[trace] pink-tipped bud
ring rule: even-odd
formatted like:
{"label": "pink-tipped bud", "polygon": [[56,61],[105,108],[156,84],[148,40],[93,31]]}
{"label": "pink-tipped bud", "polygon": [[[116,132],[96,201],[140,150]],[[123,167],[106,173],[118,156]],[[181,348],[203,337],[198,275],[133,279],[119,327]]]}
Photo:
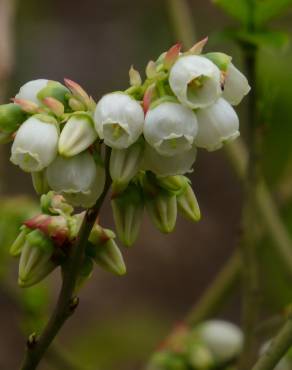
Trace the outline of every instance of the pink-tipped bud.
{"label": "pink-tipped bud", "polygon": [[17,98],[12,98],[11,101],[16,104],[19,105],[24,112],[32,114],[35,114],[40,112],[40,110],[37,104],[28,100]]}
{"label": "pink-tipped bud", "polygon": [[142,82],[141,76],[139,72],[132,66],[131,67],[129,71],[129,81],[131,86],[141,86]]}
{"label": "pink-tipped bud", "polygon": [[186,53],[189,54],[197,55],[201,54],[204,48],[208,41],[208,37],[205,37],[205,38],[198,42],[190,48],[188,52]]}
{"label": "pink-tipped bud", "polygon": [[150,107],[155,91],[155,84],[151,84],[153,85],[149,86],[144,95],[143,100],[143,110],[145,114],[146,114]]}
{"label": "pink-tipped bud", "polygon": [[47,106],[57,117],[61,117],[64,113],[64,106],[61,102],[56,99],[52,97],[47,97],[43,99],[43,104]]}
{"label": "pink-tipped bud", "polygon": [[173,45],[166,53],[164,60],[164,64],[165,68],[169,69],[174,64],[178,57],[180,53],[182,46],[182,44],[180,43],[176,43],[178,44]]}
{"label": "pink-tipped bud", "polygon": [[69,79],[65,78],[64,80],[65,84],[71,91],[74,96],[88,107],[89,107],[91,103],[89,95],[86,92],[79,84]]}
{"label": "pink-tipped bud", "polygon": [[68,103],[70,107],[73,111],[84,111],[86,108],[84,104],[77,99],[73,97],[71,98],[70,98]]}

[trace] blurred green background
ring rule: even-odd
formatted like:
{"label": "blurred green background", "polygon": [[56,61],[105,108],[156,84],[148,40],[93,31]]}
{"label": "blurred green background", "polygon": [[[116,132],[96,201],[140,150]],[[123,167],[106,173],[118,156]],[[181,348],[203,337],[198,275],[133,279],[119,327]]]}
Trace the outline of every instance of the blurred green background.
{"label": "blurred green background", "polygon": [[[66,369],[62,362],[63,355],[84,370],[132,370],[140,368],[160,341],[171,329],[174,323],[181,320],[209,283],[237,245],[240,231],[239,225],[242,202],[241,186],[223,151],[212,153],[200,151],[194,172],[191,176],[203,215],[202,221],[195,225],[180,219],[174,233],[167,236],[159,234],[145,217],[139,240],[133,248],[124,252],[128,273],[124,278],[115,277],[96,268],[93,277],[80,294],[81,303],[76,313],[65,326],[57,341],[65,354],[53,353],[39,369]],[[97,99],[106,92],[123,89],[128,86],[128,70],[131,64],[142,72],[149,59],[153,59],[178,40],[172,22],[167,1],[149,0],[82,0],[20,1],[0,0],[0,27],[7,27],[6,22],[10,19],[9,33],[2,32],[0,38],[0,68],[1,98],[5,101],[16,93],[19,86],[29,80],[40,78],[61,80],[65,77],[75,80]],[[15,369],[19,365],[24,349],[23,334],[39,326],[54,303],[59,289],[60,278],[57,272],[44,284],[24,294],[16,285],[18,263],[7,256],[9,245],[16,231],[14,226],[30,213],[35,207],[30,177],[9,163],[9,146],[0,148],[1,184],[0,233],[1,246],[0,321],[0,369]],[[288,46],[278,49],[263,47],[260,51],[258,69],[261,92],[261,108],[264,121],[264,148],[262,160],[267,181],[275,196],[288,227],[292,232],[292,49]],[[211,38],[206,50],[224,51],[234,56],[234,62],[242,67],[240,52],[235,44],[219,35],[222,30],[233,25],[233,21],[209,0],[189,0],[188,4],[194,21],[196,41],[207,35]],[[291,282],[276,256],[269,240],[263,238],[260,256],[262,262],[266,309],[268,313],[277,312],[292,299]],[[239,321],[239,289],[217,316]],[[274,28],[292,32],[292,10],[273,24]],[[110,209],[106,204],[101,219],[102,226],[113,227]],[[244,134],[246,102],[240,106],[241,126]],[[7,196],[23,196],[9,202]]]}

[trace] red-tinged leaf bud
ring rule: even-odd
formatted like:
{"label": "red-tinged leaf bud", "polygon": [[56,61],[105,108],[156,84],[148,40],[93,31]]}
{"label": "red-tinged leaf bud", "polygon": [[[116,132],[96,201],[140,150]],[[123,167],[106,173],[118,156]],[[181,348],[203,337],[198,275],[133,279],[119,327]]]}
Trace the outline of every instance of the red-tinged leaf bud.
{"label": "red-tinged leaf bud", "polygon": [[52,191],[51,191],[46,194],[42,195],[41,200],[41,209],[43,213],[51,215],[63,215],[70,216],[73,212],[74,210],[72,206],[68,204],[63,196]]}
{"label": "red-tinged leaf bud", "polygon": [[72,96],[69,100],[68,105],[69,103],[70,108],[74,111],[82,111],[86,110],[86,106],[79,100],[73,97]]}
{"label": "red-tinged leaf bud", "polygon": [[61,117],[64,113],[64,106],[61,102],[56,99],[52,97],[47,97],[43,99],[43,104],[47,106],[57,117]]}
{"label": "red-tinged leaf bud", "polygon": [[180,53],[182,47],[182,43],[178,43],[174,45],[166,52],[166,54],[164,58],[164,67],[168,69],[170,69],[177,59]]}
{"label": "red-tinged leaf bud", "polygon": [[145,70],[147,78],[151,79],[155,78],[155,77],[157,74],[156,67],[156,63],[154,61],[150,60],[147,65]]}
{"label": "red-tinged leaf bud", "polygon": [[30,114],[36,114],[40,112],[40,110],[39,106],[35,103],[28,100],[17,98],[12,98],[13,103],[16,104],[21,107],[22,111],[23,111]]}
{"label": "red-tinged leaf bud", "polygon": [[64,78],[65,85],[69,88],[73,95],[75,97],[83,103],[88,109],[91,104],[92,103],[90,98],[86,91],[77,83],[71,80],[66,78],[65,80]]}
{"label": "red-tinged leaf bud", "polygon": [[144,95],[143,100],[143,109],[145,115],[147,113],[149,109],[153,98],[155,93],[155,84],[151,84],[153,85],[149,86]]}
{"label": "red-tinged leaf bud", "polygon": [[187,53],[188,54],[198,55],[201,54],[204,48],[208,41],[208,37],[205,37],[205,38],[201,40],[191,47]]}

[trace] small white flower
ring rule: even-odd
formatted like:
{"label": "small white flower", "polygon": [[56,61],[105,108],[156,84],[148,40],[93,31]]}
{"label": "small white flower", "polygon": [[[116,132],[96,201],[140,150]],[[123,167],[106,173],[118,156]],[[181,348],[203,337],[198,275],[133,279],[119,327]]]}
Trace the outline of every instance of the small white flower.
{"label": "small white flower", "polygon": [[74,206],[81,206],[87,208],[93,206],[103,191],[105,180],[105,171],[103,165],[97,165],[91,155],[87,152],[84,152],[73,157],[67,158],[59,156],[56,159],[47,169],[47,175],[48,183],[51,189],[63,195],[66,199],[69,202]]}
{"label": "small white flower", "polygon": [[162,177],[169,176],[182,175],[192,171],[192,167],[196,159],[197,151],[195,146],[191,149],[182,153],[172,157],[168,157],[160,155],[154,148],[149,145],[146,145],[142,169],[151,171],[157,175]]}
{"label": "small white flower", "polygon": [[196,116],[194,112],[178,103],[168,102],[164,102],[153,108],[148,111],[145,118],[144,131],[144,135],[147,142],[156,149],[159,154],[166,156],[171,156],[176,155],[191,149],[194,139],[197,134],[198,128]]}
{"label": "small white flower", "polygon": [[240,354],[242,350],[243,344],[243,334],[240,328],[232,323],[221,320],[211,320],[203,323],[199,326],[199,330],[200,338],[213,353],[219,361],[227,361],[232,359]]}
{"label": "small white flower", "polygon": [[216,103],[205,109],[197,110],[197,116],[199,128],[198,134],[195,140],[195,144],[199,147],[207,149],[209,151],[213,151],[221,148],[224,142],[230,141],[236,139],[240,135],[239,128],[239,120],[237,114],[230,104],[224,99],[220,98]]}
{"label": "small white flower", "polygon": [[203,108],[212,104],[219,98],[222,93],[220,83],[220,71],[216,65],[206,58],[200,56],[191,55],[180,57],[170,70],[169,83],[172,90],[181,103],[192,109]]}
{"label": "small white flower", "polygon": [[103,96],[97,105],[94,117],[95,123],[95,127],[100,137],[104,140],[107,145],[113,148],[120,149],[126,148],[135,142],[142,133],[144,121],[144,115],[143,110],[139,103],[124,93],[117,92]]}
{"label": "small white flower", "polygon": [[226,77],[224,87],[223,96],[230,104],[234,105],[238,105],[244,97],[244,96],[248,94],[251,88],[250,87],[247,79],[231,62],[227,69],[226,73]]}
{"label": "small white flower", "polygon": [[12,148],[11,161],[25,171],[30,172],[40,171],[49,165],[55,158],[57,154],[58,138],[59,135],[57,127],[53,120],[52,122],[47,122],[47,117],[43,117],[40,115],[31,117],[24,122],[17,132]]}
{"label": "small white flower", "polygon": [[21,87],[19,91],[16,95],[15,98],[28,100],[35,103],[39,105],[41,103],[37,96],[38,92],[47,86],[48,80],[46,79],[36,79],[38,80],[33,80],[26,83]]}
{"label": "small white flower", "polygon": [[67,122],[64,127],[61,133],[59,141],[59,153],[64,156],[69,157],[73,156],[80,153],[92,145],[97,138],[97,134],[94,128],[94,123],[92,119],[89,115],[85,114],[74,114]]}

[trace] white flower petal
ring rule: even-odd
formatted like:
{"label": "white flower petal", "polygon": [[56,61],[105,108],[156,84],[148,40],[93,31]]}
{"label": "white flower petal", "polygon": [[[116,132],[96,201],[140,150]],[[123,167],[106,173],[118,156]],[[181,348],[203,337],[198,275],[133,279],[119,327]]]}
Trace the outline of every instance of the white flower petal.
{"label": "white flower petal", "polygon": [[169,83],[172,90],[180,102],[191,109],[204,108],[214,103],[219,98],[222,93],[220,83],[220,71],[216,65],[206,58],[200,56],[191,55],[180,57],[171,69],[169,77]]}
{"label": "white flower petal", "polygon": [[38,80],[33,80],[28,82],[21,87],[19,91],[16,95],[15,98],[28,100],[33,102],[37,104],[41,104],[38,98],[37,97],[38,92],[44,88],[45,88],[49,80],[45,79],[36,79]]}
{"label": "white flower petal", "polygon": [[105,142],[109,146],[113,148],[120,149],[126,148],[135,142],[142,133],[144,121],[144,115],[143,110],[139,103],[127,95],[123,93],[116,92],[116,93],[107,94],[99,101],[96,108],[94,117],[95,123],[95,127],[99,135]]}
{"label": "white flower petal", "polygon": [[146,144],[145,152],[142,166],[142,169],[151,171],[157,175],[162,177],[167,176],[182,175],[192,171],[192,167],[196,159],[197,151],[196,147],[177,155],[172,157],[160,155],[154,148]]}
{"label": "white flower petal", "polygon": [[39,118],[31,117],[26,121],[24,122],[17,132],[12,147],[11,161],[25,171],[30,172],[40,171],[49,165],[55,158],[57,154],[58,136],[58,131],[56,127],[53,123],[48,123],[43,121]]}
{"label": "white flower petal", "polygon": [[153,108],[148,111],[145,118],[144,131],[144,135],[147,142],[154,147],[161,155],[170,156],[176,155],[191,149],[194,139],[197,134],[198,128],[196,116],[191,110],[177,103],[168,102],[164,102]]}
{"label": "white flower petal", "polygon": [[226,74],[226,78],[224,86],[223,96],[230,104],[234,105],[238,105],[244,97],[244,96],[248,94],[251,88],[250,87],[247,79],[231,62],[227,70]]}
{"label": "white flower petal", "polygon": [[204,148],[210,151],[213,151],[221,148],[224,142],[230,141],[236,139],[240,135],[239,128],[239,120],[235,111],[229,103],[221,97],[216,103],[205,109],[197,110],[197,116],[199,128],[197,137],[195,139],[195,145],[201,148]]}

